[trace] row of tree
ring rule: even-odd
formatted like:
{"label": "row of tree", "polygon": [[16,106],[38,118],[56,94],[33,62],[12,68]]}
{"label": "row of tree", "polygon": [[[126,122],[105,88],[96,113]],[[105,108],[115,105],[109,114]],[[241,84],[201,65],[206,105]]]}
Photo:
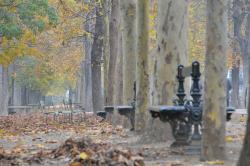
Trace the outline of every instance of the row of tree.
{"label": "row of tree", "polygon": [[[23,0],[18,1],[6,0],[0,3],[0,14],[1,50],[0,54],[1,74],[0,91],[1,96],[0,100],[1,106],[1,114],[5,116],[8,112],[7,105],[17,105],[38,104],[40,100],[44,100],[44,96],[49,95],[64,95],[66,90],[72,90],[75,86],[76,78],[79,74],[80,63],[83,57],[83,53],[82,36],[89,34],[83,30],[83,25],[86,20],[80,15],[74,15],[77,12],[87,13],[93,9],[82,3],[73,1],[52,1],[44,0],[39,2],[31,0],[27,1]],[[29,99],[35,98],[34,101]]]}
{"label": "row of tree", "polygon": [[[187,65],[188,59],[187,12],[188,6],[188,2],[169,0],[158,0],[157,30],[156,47],[153,53],[152,60],[149,54],[149,14],[150,2],[146,0],[133,0],[121,1],[113,0],[111,3],[110,28],[109,35],[110,54],[104,62],[108,62],[107,69],[104,68],[104,89],[107,89],[104,94],[101,88],[101,64],[101,58],[96,55],[103,53],[100,48],[104,49],[103,38],[99,32],[105,32],[104,15],[100,15],[100,7],[96,7],[96,15],[95,30],[92,47],[88,57],[87,53],[85,56],[90,58],[92,67],[87,67],[89,59],[85,59],[84,63],[85,67],[85,76],[86,90],[85,105],[87,109],[95,112],[103,110],[104,97],[107,105],[116,105],[123,104],[128,105],[132,103],[134,98],[134,85],[136,82],[136,131],[143,134],[143,138],[147,137],[152,141],[165,141],[167,134],[166,124],[162,124],[160,121],[152,123],[152,121],[148,120],[147,109],[149,105],[171,105],[175,92],[176,83],[175,78],[177,65],[182,64]],[[228,46],[227,33],[226,29],[228,24],[227,15],[228,14],[227,1],[221,0],[212,0],[207,2],[206,6],[207,16],[206,47],[204,93],[202,153],[202,160],[225,159],[225,142],[226,86],[226,78],[227,70],[226,65]],[[239,162],[239,165],[246,165],[247,160],[241,160],[243,164]],[[149,66],[149,61],[153,61],[153,68]],[[242,156],[246,156],[246,151],[243,150]]]}
{"label": "row of tree", "polygon": [[[3,35],[3,42],[1,47],[5,48],[0,60],[5,67],[14,62],[18,65],[26,69],[22,70],[28,72],[31,65],[19,65],[20,64],[29,62],[30,58],[18,60],[15,57],[26,56],[35,56],[33,63],[38,63],[35,68],[37,74],[33,74],[33,79],[28,79],[23,75],[32,75],[29,73],[17,74],[19,67],[14,67],[15,70],[9,69],[9,77],[17,82],[15,85],[19,85],[25,88],[33,89],[40,91],[43,95],[54,94],[62,94],[62,89],[74,89],[77,75],[81,77],[78,81],[76,90],[77,102],[82,102],[85,95],[79,91],[85,89],[83,83],[85,79],[84,72],[85,67],[90,63],[91,59],[86,60],[80,67],[81,61],[84,61],[83,44],[88,48],[92,48],[91,44],[86,39],[92,40],[94,36],[95,16],[96,3],[102,3],[104,22],[104,47],[103,45],[104,56],[101,57],[100,64],[104,69],[104,103],[108,104],[112,104],[114,79],[114,67],[116,64],[116,57],[112,51],[117,49],[122,52],[121,36],[119,41],[115,38],[119,35],[112,26],[118,26],[119,30],[123,30],[118,11],[112,13],[110,12],[120,8],[118,4],[112,3],[108,0],[102,2],[88,1],[72,1],[68,0],[58,1],[47,1],[35,2],[31,1],[23,6],[24,1],[5,0],[1,5],[1,20],[3,20],[1,27]],[[231,39],[230,43],[234,43],[230,53],[228,66],[233,69],[233,90],[232,97],[233,105],[237,107],[239,104],[239,68],[240,64],[238,62],[244,62],[244,78],[247,78],[247,58],[239,58],[245,56],[249,47],[247,42],[249,25],[247,2],[243,0],[236,0],[231,2],[228,9],[229,15],[229,27],[233,27],[227,32]],[[189,48],[188,46],[189,61],[196,59],[204,61],[205,42],[204,38],[205,16],[205,1],[191,0],[188,5],[189,26],[188,30]],[[149,69],[150,77],[152,74],[154,57],[154,49],[156,46],[156,19],[158,3],[156,0],[151,0],[149,7]],[[247,81],[244,81],[244,94],[247,94]],[[28,15],[35,21],[27,22]],[[109,31],[116,35],[113,37],[108,35]],[[234,32],[237,33],[237,38],[232,37]],[[21,29],[19,26],[29,24]],[[114,40],[116,44],[108,44]],[[83,72],[78,72],[81,66]],[[13,22],[20,17],[20,21]],[[64,62],[60,64],[59,59]],[[45,76],[50,74],[50,78]],[[54,87],[64,87],[58,89]],[[37,14],[33,11],[39,11]],[[239,61],[239,59],[244,59],[243,61]],[[17,79],[11,76],[17,76]],[[12,87],[12,89],[21,89]],[[22,11],[22,15],[18,14]],[[19,37],[22,33],[22,38]],[[5,100],[5,103],[9,100]]]}
{"label": "row of tree", "polygon": [[[19,66],[24,67],[23,74],[18,74],[17,78],[21,76],[19,85],[31,88],[43,89],[43,94],[48,94],[49,90],[65,85],[67,89],[73,89],[76,82],[76,91],[77,101],[83,104],[86,110],[96,112],[103,110],[104,105],[130,105],[134,99],[134,84],[136,84],[136,131],[143,134],[146,141],[166,141],[170,132],[166,124],[148,119],[147,111],[148,105],[172,104],[172,99],[175,95],[176,81],[175,83],[176,67],[180,63],[186,66],[190,60],[198,59],[203,60],[202,52],[206,53],[205,64],[204,117],[203,147],[202,158],[208,160],[215,158],[223,159],[225,155],[225,91],[227,39],[227,25],[233,29],[232,46],[232,52],[233,66],[233,92],[238,93],[238,86],[239,66],[237,62],[239,53],[243,56],[245,78],[247,78],[249,47],[249,0],[235,0],[228,2],[223,0],[198,1],[194,0],[190,2],[177,0],[85,0],[78,1],[66,0],[43,0],[39,1],[29,0],[6,0],[0,3],[0,15],[1,19],[0,30],[2,34],[0,62],[0,102],[1,114],[7,114],[9,81],[10,75],[8,69],[10,64],[16,62],[16,57],[25,56],[35,57],[29,65],[22,65],[26,63],[18,61]],[[203,6],[199,9],[204,12],[207,19],[206,23],[200,24],[197,33],[199,40],[191,35],[196,33],[196,29],[188,35],[188,13],[195,13],[194,9],[188,6]],[[228,24],[227,14],[231,12],[233,8],[233,24]],[[27,72],[36,77],[39,76],[43,79],[27,79]],[[195,21],[195,14],[191,15],[190,26],[196,25]],[[207,28],[206,38],[202,39],[205,35],[205,29],[205,24]],[[21,71],[18,67],[13,73],[17,73]],[[61,80],[62,84],[54,84]],[[16,89],[13,83],[11,89]],[[246,90],[249,85],[245,83]],[[29,62],[30,58],[24,60]],[[35,63],[35,67],[30,65]],[[43,87],[53,87],[48,89]]]}

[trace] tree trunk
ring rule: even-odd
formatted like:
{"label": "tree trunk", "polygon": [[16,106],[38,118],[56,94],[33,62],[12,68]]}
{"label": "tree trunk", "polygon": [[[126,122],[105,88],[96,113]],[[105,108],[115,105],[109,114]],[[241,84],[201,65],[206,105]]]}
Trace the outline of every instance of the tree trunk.
{"label": "tree trunk", "polygon": [[123,103],[123,59],[122,42],[122,36],[123,35],[119,34],[119,39],[118,43],[119,43],[118,53],[116,61],[115,76],[114,93],[114,98],[113,96],[114,104],[117,105],[122,105]]}
{"label": "tree trunk", "polygon": [[[8,105],[13,105],[14,103],[14,78],[12,77],[15,69],[14,65],[13,63],[9,65],[8,70],[10,82],[8,83],[10,83],[9,94],[9,98]],[[12,111],[12,109],[8,109],[8,111]]]}
{"label": "tree trunk", "polygon": [[104,32],[103,54],[104,63],[103,64],[103,77],[104,91],[103,89],[104,95],[104,105],[107,105],[109,96],[108,90],[109,82],[109,75],[108,75],[110,59],[110,46],[109,25],[110,27],[109,23],[110,21],[109,12],[106,11],[110,11],[111,4],[110,0],[102,0],[103,2],[103,14],[104,28]]}
{"label": "tree trunk", "polygon": [[79,70],[81,70],[80,79],[78,82],[79,82],[78,89],[77,97],[78,99],[77,103],[78,101],[82,107],[83,106],[86,104],[84,102],[87,97],[86,95],[86,91],[85,89],[86,85],[84,84],[86,84],[85,71],[86,67],[85,69],[85,65],[84,60],[81,65],[81,69]]}
{"label": "tree trunk", "polygon": [[[243,103],[242,101],[243,108],[247,108],[247,104],[249,96],[249,81],[248,83],[249,77],[248,79],[249,75],[248,73],[249,69],[249,63],[250,63],[248,59],[248,58],[245,57],[248,56],[250,54],[249,50],[248,53],[245,54],[246,56],[243,57],[243,78],[244,78],[243,82],[244,80],[243,85]],[[249,41],[248,43],[250,43]],[[250,36],[249,37],[250,39]]]}
{"label": "tree trunk", "polygon": [[[173,105],[172,100],[176,96],[175,94],[177,69],[177,65],[180,64],[186,65],[188,52],[187,51],[187,1],[175,0],[158,0],[158,11],[157,34],[157,46],[155,62],[154,69],[154,84],[153,105]],[[164,123],[157,119],[153,120],[150,116],[147,126],[147,131],[144,136],[142,140],[144,142],[159,142],[165,141],[172,138],[171,131],[169,123]]]}
{"label": "tree trunk", "polygon": [[[156,35],[149,35],[149,53],[148,57],[148,61],[149,83],[149,102],[151,106],[152,104],[153,98],[154,86],[153,82],[154,84],[153,78],[154,80],[153,72],[154,74],[154,68],[156,53]],[[153,20],[149,19],[149,31],[153,32],[156,31],[157,25],[155,21],[157,16],[155,14],[158,8],[158,2],[155,0],[150,0],[150,13],[149,15],[155,16],[151,19]],[[153,48],[150,49],[150,47],[151,47]],[[154,45],[152,46],[150,46],[150,45]]]}
{"label": "tree trunk", "polygon": [[[250,67],[249,66],[250,61],[249,60],[248,56],[250,55],[250,39],[249,41],[250,37],[250,16],[248,13],[247,19],[245,31],[246,38],[245,41],[245,46],[246,46],[243,57],[243,69],[244,85],[243,93],[244,97],[243,102],[245,109],[247,105],[247,101],[249,100],[249,77],[250,77],[248,72]],[[250,6],[248,9],[248,12],[250,12]]]}
{"label": "tree trunk", "polygon": [[16,80],[14,80],[14,88],[13,101],[13,105],[17,106],[21,106],[22,105],[21,102],[21,86],[17,84]]}
{"label": "tree trunk", "polygon": [[205,82],[204,95],[203,118],[203,126],[202,143],[201,160],[217,160],[215,159],[224,160],[225,158],[225,137],[226,103],[226,61],[227,39],[227,20],[226,13],[227,2],[224,0],[208,0],[207,3],[207,25],[206,48],[205,71]]}
{"label": "tree trunk", "polygon": [[40,91],[36,90],[33,90],[29,89],[27,94],[29,101],[28,99],[28,104],[39,104],[41,98],[41,94]]}
{"label": "tree trunk", "polygon": [[123,52],[123,104],[129,105],[133,102],[134,98],[134,92],[135,72],[136,67],[135,52],[135,25],[136,11],[135,0],[120,0],[121,21],[122,36]]}
{"label": "tree trunk", "polygon": [[[243,46],[242,44],[244,43],[241,37],[240,36],[240,32],[242,25],[243,21],[243,17],[241,17],[241,10],[240,3],[242,3],[238,0],[233,0],[233,27],[234,43],[235,41],[234,45],[233,50],[235,61],[234,65],[232,69],[232,94],[231,92],[232,105],[237,108],[239,108],[240,103],[239,94],[239,72],[240,62],[237,57],[240,53],[240,49],[241,51],[243,50]],[[241,46],[241,50],[240,48]]]}
{"label": "tree trunk", "polygon": [[[77,79],[75,91],[76,91],[75,99],[76,103],[80,103],[81,99],[80,101],[81,87],[81,77],[83,76],[79,76]],[[79,70],[82,72],[82,69]]]}
{"label": "tree trunk", "polygon": [[22,106],[26,106],[28,103],[27,92],[27,88],[25,87],[21,87],[21,104]]}
{"label": "tree trunk", "polygon": [[231,94],[232,98],[232,106],[236,108],[239,108],[239,66],[237,65],[238,66],[233,66],[232,73],[232,96]]}
{"label": "tree trunk", "polygon": [[[115,71],[114,91],[113,101],[115,106],[124,104],[123,103],[123,67],[123,62],[122,41],[122,37],[121,33],[118,33],[118,52],[116,60]],[[121,124],[123,117],[117,112],[119,111],[115,110],[112,119],[112,124],[115,125],[121,125],[122,123]],[[120,15],[119,16],[119,11],[118,14],[118,19]],[[119,26],[120,28],[120,23]]]}
{"label": "tree trunk", "polygon": [[109,36],[110,49],[110,53],[108,69],[108,76],[107,103],[109,105],[113,105],[114,103],[113,98],[114,100],[114,89],[115,83],[114,85],[115,80],[115,76],[116,62],[117,57],[119,53],[118,49],[119,39],[119,32],[118,34],[119,28],[119,0],[112,0],[111,3],[111,13],[110,24],[109,28],[111,29],[108,31],[112,33]]}
{"label": "tree trunk", "polygon": [[73,99],[73,91],[71,87],[69,87],[69,96],[68,103],[71,103],[72,105]]}
{"label": "tree trunk", "polygon": [[11,103],[15,106],[21,106],[21,87],[17,82],[15,78],[16,72],[21,68],[16,64],[19,62],[15,61],[13,64],[13,75],[12,79],[13,83],[12,81],[13,85],[12,87],[13,89],[13,93],[12,95],[13,99],[13,103]]}
{"label": "tree trunk", "polygon": [[147,0],[137,0],[137,36],[136,63],[137,61],[136,68],[136,106],[135,123],[136,121],[135,127],[137,132],[141,132],[144,131],[144,128],[146,124],[146,117],[149,101],[149,84],[148,63],[148,39],[149,35],[148,31],[148,27],[149,5],[149,1]]}
{"label": "tree trunk", "polygon": [[[85,98],[84,102],[85,110],[91,112],[93,112],[93,108],[92,85],[92,76],[91,59],[91,38],[88,36],[86,36],[84,41],[85,57],[84,65],[85,73],[84,72],[85,78],[85,89],[84,87],[86,97]],[[85,31],[90,32],[92,28],[91,27],[91,22],[89,21],[87,22],[86,22],[84,26],[85,30]],[[86,17],[87,20],[91,18],[93,14],[88,14]],[[89,3],[89,0],[85,0],[85,3]]]}
{"label": "tree trunk", "polygon": [[102,90],[102,81],[101,66],[101,62],[103,53],[103,49],[104,43],[103,44],[104,30],[104,24],[103,13],[104,13],[102,1],[101,4],[97,4],[96,11],[96,17],[95,30],[93,43],[91,53],[91,60],[92,68],[91,66],[92,72],[92,85],[93,105],[93,111],[95,114],[99,111],[102,111],[104,107],[104,98]]}
{"label": "tree trunk", "polygon": [[[250,160],[249,156],[250,152],[250,116],[248,116],[247,123],[246,134],[244,140],[243,146],[240,156],[237,166],[249,166],[250,164]],[[248,115],[250,115],[250,102],[248,99]]]}
{"label": "tree trunk", "polygon": [[[237,166],[246,166],[250,165],[250,160],[249,156],[250,152],[250,102],[249,100],[250,98],[248,98],[248,113],[247,126],[246,133],[244,141],[242,150],[240,156]],[[250,36],[250,25],[246,27],[249,28],[247,35],[248,36]],[[248,39],[248,52],[250,52],[250,42]],[[248,23],[250,22],[250,15],[248,15],[248,18],[247,18],[249,22]],[[248,61],[250,61],[250,54],[248,54]],[[250,75],[250,68],[248,68],[248,75]],[[248,83],[250,84],[250,77],[248,77]],[[249,86],[250,88],[250,85],[247,86]]]}
{"label": "tree trunk", "polygon": [[[118,37],[116,42],[117,44],[117,55],[114,67],[115,67],[114,72],[114,93],[113,97],[114,105],[122,105],[123,103],[123,48],[122,33],[118,31]],[[117,12],[117,20],[120,20],[120,11],[118,7]],[[117,29],[121,29],[121,21],[119,21],[117,22],[118,26]],[[117,0],[119,5],[120,0]],[[114,43],[112,42],[109,43],[111,44],[110,46]]]}
{"label": "tree trunk", "polygon": [[8,100],[9,96],[8,91],[8,69],[4,67],[1,64],[0,66],[0,116],[3,116],[8,115]]}

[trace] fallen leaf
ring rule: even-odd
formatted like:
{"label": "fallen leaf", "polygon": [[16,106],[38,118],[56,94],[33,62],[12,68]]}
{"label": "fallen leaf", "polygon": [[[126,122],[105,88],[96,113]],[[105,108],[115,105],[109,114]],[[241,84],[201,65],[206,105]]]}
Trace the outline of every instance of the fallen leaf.
{"label": "fallen leaf", "polygon": [[70,166],[81,166],[81,163],[79,162],[73,162],[68,165]]}
{"label": "fallen leaf", "polygon": [[206,163],[210,165],[224,165],[224,161],[220,160],[216,160],[214,161],[207,161]]}
{"label": "fallen leaf", "polygon": [[21,148],[14,148],[13,151],[15,153],[20,153],[24,150]]}
{"label": "fallen leaf", "polygon": [[44,143],[51,143],[49,144],[58,143],[58,141],[56,140],[49,140]]}
{"label": "fallen leaf", "polygon": [[89,155],[85,152],[81,152],[79,156],[81,159],[85,160],[89,158]]}
{"label": "fallen leaf", "polygon": [[40,144],[36,144],[37,147],[40,148],[44,148],[44,145]]}
{"label": "fallen leaf", "polygon": [[225,139],[225,141],[229,143],[233,142],[233,140],[232,136],[226,136]]}
{"label": "fallen leaf", "polygon": [[6,132],[2,129],[0,129],[0,134],[4,134]]}
{"label": "fallen leaf", "polygon": [[245,122],[246,120],[246,116],[245,118],[242,114],[242,116],[240,116],[240,122]]}

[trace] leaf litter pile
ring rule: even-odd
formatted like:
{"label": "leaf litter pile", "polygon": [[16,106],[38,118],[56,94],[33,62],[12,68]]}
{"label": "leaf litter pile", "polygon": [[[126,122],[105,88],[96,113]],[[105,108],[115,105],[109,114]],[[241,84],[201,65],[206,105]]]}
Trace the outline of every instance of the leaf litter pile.
{"label": "leaf litter pile", "polygon": [[[101,118],[90,115],[85,117],[84,121],[75,123],[60,123],[50,118],[49,120],[45,120],[44,114],[40,113],[30,113],[32,114],[18,115],[13,115],[4,117],[0,117],[0,140],[7,140],[7,144],[13,144],[17,145],[9,148],[4,147],[6,143],[0,142],[0,166],[17,165],[55,165],[53,164],[47,164],[50,160],[56,163],[59,161],[64,161],[64,165],[76,166],[87,165],[93,166],[104,165],[122,165],[120,166],[132,165],[137,166],[144,165],[143,158],[138,154],[127,148],[123,148],[106,143],[103,140],[109,139],[114,133],[118,135],[124,132],[122,129],[112,127],[109,123],[103,122]],[[54,133],[60,133],[65,136],[68,132],[71,133],[70,138],[62,140],[55,138],[53,140],[44,138],[47,134]],[[22,140],[31,137],[29,143],[23,143]],[[57,146],[52,148],[51,144],[57,144]],[[31,142],[35,142],[35,144],[28,144]]]}
{"label": "leaf litter pile", "polygon": [[69,139],[62,145],[57,149],[52,151],[51,155],[55,158],[63,156],[70,156],[72,159],[70,166],[83,165],[115,165],[113,166],[120,165],[130,165],[139,166],[144,165],[143,162],[143,158],[139,155],[133,154],[130,150],[116,147],[118,148],[113,147],[108,144],[104,143],[93,143],[90,139],[86,138],[80,138],[82,139],[75,140]]}

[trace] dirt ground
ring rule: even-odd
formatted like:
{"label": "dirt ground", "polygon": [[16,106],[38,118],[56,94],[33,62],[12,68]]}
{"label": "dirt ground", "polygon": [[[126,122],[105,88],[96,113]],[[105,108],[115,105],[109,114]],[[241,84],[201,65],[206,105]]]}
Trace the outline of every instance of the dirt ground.
{"label": "dirt ground", "polygon": [[[54,120],[52,116],[46,118],[44,114],[15,115],[10,117],[1,117],[0,122],[0,166],[19,165],[24,165],[39,166],[43,165],[50,166],[67,166],[72,163],[72,159],[66,155],[58,158],[43,158],[44,153],[57,148],[64,143],[67,139],[71,138],[75,139],[85,137],[90,138],[94,143],[103,144],[108,144],[111,146],[116,148],[129,149],[132,155],[136,154],[142,157],[145,164],[149,166],[195,166],[218,165],[235,166],[238,159],[243,141],[245,129],[245,122],[246,118],[241,115],[234,115],[232,120],[227,123],[226,144],[227,160],[223,162],[214,162],[208,163],[199,161],[199,150],[196,145],[183,149],[184,148],[174,149],[170,148],[171,142],[148,144],[139,144],[140,137],[133,132],[118,126],[115,128],[108,123],[97,117],[93,117],[92,115],[86,115],[82,122],[74,122],[73,124],[68,122],[59,122],[59,120]],[[194,148],[191,152],[187,149]],[[38,160],[36,155],[40,155]]]}

